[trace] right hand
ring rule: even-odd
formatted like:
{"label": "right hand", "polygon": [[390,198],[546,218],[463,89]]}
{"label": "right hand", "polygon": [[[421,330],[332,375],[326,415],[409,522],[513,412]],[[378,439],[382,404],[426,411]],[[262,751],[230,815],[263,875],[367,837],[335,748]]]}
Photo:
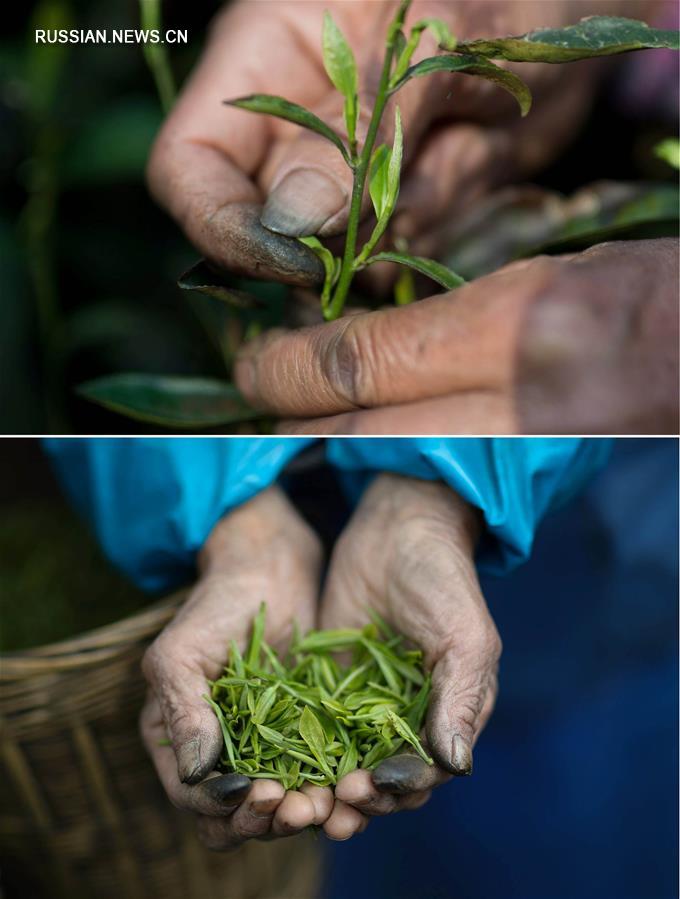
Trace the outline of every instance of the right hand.
{"label": "right hand", "polygon": [[[360,140],[365,135],[382,56],[387,25],[396,11],[396,3],[284,0],[267,4],[238,0],[218,16],[202,59],[156,139],[147,172],[152,194],[179,223],[197,248],[217,265],[245,275],[308,286],[323,278],[318,258],[291,237],[314,234],[326,237],[345,232],[352,176],[336,148],[321,137],[277,119],[224,106],[222,101],[254,93],[273,93],[307,107],[344,135],[342,100],[323,71],[321,41],[323,12],[328,9],[354,49],[359,70],[361,114],[358,131]],[[584,63],[566,68],[535,64],[522,71],[535,96],[534,110],[522,120],[511,97],[482,79],[445,74],[415,79],[397,94],[404,126],[406,166],[392,233],[410,240],[410,251],[430,255],[436,252],[437,234],[454,204],[458,213],[494,185],[530,173],[555,155],[577,126],[592,93],[593,66]],[[580,2],[563,0],[547,3],[494,0],[481,3],[414,0],[406,24],[428,17],[443,18],[458,38],[522,33],[540,26],[571,24],[583,13]],[[392,100],[377,140],[391,142],[394,117]],[[591,2],[588,13],[617,12],[622,0]],[[420,56],[436,53],[436,41],[427,32],[421,41]]]}
{"label": "right hand", "polygon": [[[321,559],[320,542],[279,489],[273,486],[229,514],[216,525],[199,555],[200,578],[182,608],[151,645],[143,658],[143,670],[150,687],[140,723],[142,736],[167,795],[175,806],[196,813],[200,838],[210,849],[231,849],[249,838],[292,835],[312,824],[323,824],[332,810],[332,790],[307,784],[298,791],[285,791],[279,782],[260,778],[252,784],[248,778],[236,773],[220,775],[213,770],[221,753],[223,740],[217,718],[202,696],[210,691],[206,681],[218,677],[225,663],[229,640],[233,638],[243,651],[261,601],[267,601],[266,638],[274,648],[285,649],[295,620],[303,633],[314,625]],[[163,745],[167,736],[172,745]]]}

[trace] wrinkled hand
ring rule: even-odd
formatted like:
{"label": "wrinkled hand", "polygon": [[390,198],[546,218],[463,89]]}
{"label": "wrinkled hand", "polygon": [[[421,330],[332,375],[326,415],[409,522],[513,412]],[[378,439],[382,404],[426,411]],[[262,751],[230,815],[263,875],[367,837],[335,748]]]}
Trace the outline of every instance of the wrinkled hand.
{"label": "wrinkled hand", "polygon": [[626,433],[676,433],[678,425],[678,243],[671,238],[602,244],[582,253],[517,262],[461,288],[402,307],[356,314],[334,322],[289,333],[275,330],[244,347],[235,371],[237,384],[251,403],[292,421],[282,430],[301,433],[403,434]]}
{"label": "wrinkled hand", "polygon": [[[225,664],[229,639],[234,639],[243,650],[249,636],[252,622],[262,600],[269,602],[265,637],[275,647],[286,648],[295,619],[303,632],[314,626],[321,556],[319,541],[278,488],[271,488],[234,511],[216,525],[201,553],[199,582],[172,622],[164,629],[144,655],[143,670],[149,684],[148,699],[141,716],[141,734],[167,794],[174,806],[196,812],[200,837],[212,849],[231,849],[248,838],[291,835],[311,824],[322,824],[332,809],[332,790],[308,785],[300,791],[285,792],[277,781],[261,779],[253,784],[241,774],[218,775],[213,770],[221,752],[222,738],[216,716],[201,697],[208,692],[207,680],[217,678]],[[173,745],[160,745],[167,736]]]}
{"label": "wrinkled hand", "polygon": [[361,627],[370,621],[366,607],[374,608],[389,624],[423,650],[425,665],[432,673],[433,686],[425,730],[426,743],[437,765],[430,767],[414,755],[396,756],[381,763],[373,772],[358,770],[346,775],[336,786],[334,808],[323,829],[333,839],[346,839],[367,825],[369,817],[418,807],[428,800],[432,788],[453,776],[472,773],[472,747],[492,712],[497,692],[497,671],[501,642],[478,585],[473,555],[479,528],[478,515],[445,485],[383,474],[370,486],[334,550],[320,612],[321,628]]}
{"label": "wrinkled hand", "polygon": [[[336,0],[289,0],[265,3],[239,0],[217,17],[204,55],[157,138],[147,171],[151,192],[183,228],[190,240],[212,261],[235,272],[307,286],[322,280],[322,265],[312,252],[290,238],[306,234],[338,235],[346,228],[352,175],[336,149],[320,137],[281,120],[224,106],[222,101],[253,93],[274,93],[311,109],[344,135],[342,101],[324,73],[321,49],[322,16],[328,8],[356,53],[362,93],[358,139],[363,139],[378,79],[387,25],[396,11],[396,3],[349,3]],[[592,93],[593,65],[581,62],[565,71],[556,66],[534,65],[522,71],[535,96],[534,109],[528,119],[520,119],[513,99],[481,79],[443,75],[415,79],[397,95],[404,125],[406,164],[398,210],[393,220],[393,234],[409,239],[412,253],[434,254],[439,226],[454,204],[458,213],[492,185],[526,175],[555,155],[576,127]],[[584,14],[579,0],[489,0],[485,3],[414,0],[407,23],[432,16],[444,19],[454,34],[465,38],[526,32],[534,27],[569,24]],[[629,0],[596,0],[587,12],[632,14]],[[394,114],[388,106],[379,140],[391,142]],[[434,39],[426,33],[418,55],[433,55],[437,49]]]}

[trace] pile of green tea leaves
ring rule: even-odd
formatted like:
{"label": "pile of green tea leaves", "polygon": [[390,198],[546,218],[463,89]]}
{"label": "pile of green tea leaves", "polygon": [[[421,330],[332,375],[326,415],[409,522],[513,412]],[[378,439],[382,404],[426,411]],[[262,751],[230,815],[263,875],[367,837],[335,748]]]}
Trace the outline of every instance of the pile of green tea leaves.
{"label": "pile of green tea leaves", "polygon": [[[244,656],[232,640],[225,674],[211,684],[211,697],[205,697],[217,715],[225,742],[217,770],[240,773],[252,778],[270,778],[280,781],[286,790],[297,788],[306,782],[324,786],[336,784],[339,779],[356,768],[370,769],[403,748],[410,747],[429,764],[433,764],[417,736],[427,709],[431,680],[423,671],[421,651],[402,648],[402,640],[377,616],[363,629],[313,631],[295,639],[289,653],[282,659],[263,639],[266,609],[264,603],[254,622],[250,643]],[[351,664],[343,667],[333,655],[351,651]]]}

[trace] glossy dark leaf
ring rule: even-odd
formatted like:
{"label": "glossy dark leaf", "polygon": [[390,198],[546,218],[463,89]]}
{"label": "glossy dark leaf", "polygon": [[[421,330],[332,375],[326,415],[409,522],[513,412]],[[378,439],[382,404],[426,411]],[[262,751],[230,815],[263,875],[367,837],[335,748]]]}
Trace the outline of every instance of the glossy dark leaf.
{"label": "glossy dark leaf", "polygon": [[430,278],[445,288],[450,290],[465,284],[465,280],[442,264],[432,260],[398,252],[382,252],[368,259],[365,264],[369,265],[378,262],[392,262],[407,266]]}
{"label": "glossy dark leaf", "polygon": [[397,90],[413,78],[427,75],[437,72],[443,72],[458,73],[478,76],[490,81],[512,94],[518,102],[522,116],[526,115],[531,107],[532,98],[528,86],[516,75],[497,66],[480,55],[460,55],[456,54],[432,57],[425,59],[408,69],[401,79],[394,85],[393,92]]}
{"label": "glossy dark leaf", "polygon": [[215,379],[159,375],[140,373],[122,373],[98,378],[80,385],[76,390],[81,396],[104,407],[134,419],[172,428],[197,429],[215,427],[256,418],[262,415],[249,407],[233,384]]}
{"label": "glossy dark leaf", "polygon": [[227,283],[226,276],[222,276],[211,267],[203,258],[178,278],[177,284],[180,288],[199,292],[227,303],[237,308],[246,309],[263,308],[265,304],[260,299],[249,293],[232,287]]}
{"label": "glossy dark leaf", "polygon": [[254,95],[223,102],[227,105],[257,113],[269,115],[287,120],[313,131],[324,137],[337,147],[347,162],[351,164],[348,152],[340,136],[324,122],[311,112],[303,107],[277,96],[261,94]]}
{"label": "glossy dark leaf", "polygon": [[459,44],[458,50],[477,54],[490,58],[498,58],[513,61],[559,63],[650,48],[679,49],[679,31],[652,28],[642,21],[620,17],[594,16],[580,20],[577,24],[561,28],[550,28],[540,29],[523,35],[492,39],[482,39]]}

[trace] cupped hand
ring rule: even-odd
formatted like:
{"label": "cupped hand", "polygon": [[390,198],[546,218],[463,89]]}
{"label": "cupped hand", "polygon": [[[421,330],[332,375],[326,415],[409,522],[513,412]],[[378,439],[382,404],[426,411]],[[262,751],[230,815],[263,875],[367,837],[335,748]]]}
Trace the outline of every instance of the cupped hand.
{"label": "cupped hand", "polygon": [[[337,235],[346,229],[352,178],[337,149],[318,136],[280,120],[224,106],[222,101],[254,93],[273,93],[309,108],[344,135],[342,100],[324,73],[321,46],[323,12],[329,10],[355,51],[361,86],[358,138],[363,139],[379,76],[387,26],[396,11],[396,2],[340,2],[336,0],[287,0],[280,2],[238,0],[218,16],[200,62],[158,136],[148,166],[150,191],[178,222],[192,242],[214,263],[243,274],[301,285],[316,284],[324,275],[316,255],[291,238],[306,234]],[[576,127],[592,93],[593,65],[581,62],[567,69],[535,64],[522,72],[535,94],[534,110],[527,119],[521,119],[512,99],[488,82],[466,76],[437,75],[413,80],[397,94],[405,132],[405,169],[398,210],[393,220],[393,234],[409,239],[413,253],[435,253],[439,222],[455,207],[459,211],[494,184],[530,173],[554,155]],[[489,0],[485,3],[414,0],[406,24],[431,16],[445,20],[454,34],[465,38],[525,32],[537,27],[570,24],[583,14],[579,0]],[[617,12],[622,0],[600,0],[589,5],[588,13]],[[394,115],[388,106],[379,141],[391,141]],[[436,41],[426,32],[418,52],[421,57],[437,52]]]}
{"label": "cupped hand", "polygon": [[352,315],[334,322],[292,332],[274,331],[245,346],[234,371],[238,385],[251,403],[290,421],[281,429],[293,433],[354,434],[677,433],[678,421],[678,244],[673,238],[601,244],[581,253],[516,262],[454,291],[404,306]]}
{"label": "cupped hand", "polygon": [[278,781],[261,779],[253,784],[241,774],[219,775],[214,771],[223,743],[217,718],[202,697],[209,692],[207,680],[218,677],[226,661],[228,643],[232,638],[243,649],[249,637],[252,622],[262,601],[267,601],[266,639],[275,647],[285,648],[296,620],[303,633],[315,624],[321,557],[319,541],[278,488],[271,488],[229,514],[216,525],[200,554],[198,583],[171,623],[163,630],[145,654],[142,667],[150,688],[140,723],[143,740],[170,801],[178,807],[197,813],[200,838],[212,849],[229,849],[252,837],[286,836],[325,821],[333,806],[331,789],[306,785],[299,791],[285,791]]}
{"label": "cupped hand", "polygon": [[478,584],[473,556],[480,525],[478,514],[444,484],[382,474],[370,486],[334,549],[320,611],[321,628],[363,627],[370,620],[368,608],[376,610],[394,629],[424,651],[424,664],[432,673],[432,693],[424,733],[425,741],[436,764],[431,767],[414,755],[398,755],[379,764],[375,771],[355,770],[337,783],[333,810],[323,826],[330,838],[344,840],[365,827],[370,817],[418,807],[427,801],[433,787],[456,775],[471,774],[473,746],[491,714],[497,693],[497,668],[502,645]]}

